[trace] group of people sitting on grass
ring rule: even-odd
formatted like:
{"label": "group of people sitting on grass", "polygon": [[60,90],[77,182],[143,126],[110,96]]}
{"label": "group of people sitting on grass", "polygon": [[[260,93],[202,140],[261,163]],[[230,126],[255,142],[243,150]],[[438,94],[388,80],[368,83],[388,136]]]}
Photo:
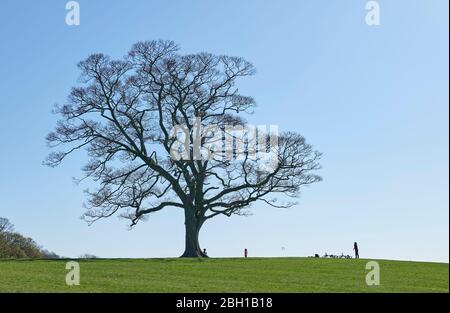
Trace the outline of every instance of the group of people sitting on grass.
{"label": "group of people sitting on grass", "polygon": [[[333,258],[346,259],[350,259],[353,257],[349,255],[344,255],[344,253],[340,254],[342,255],[338,255],[328,254],[326,251],[325,254],[323,257],[324,258]],[[359,259],[359,250],[357,242],[355,242],[354,245],[353,249],[355,254],[355,259]],[[316,253],[314,257],[319,258],[320,258],[320,255]]]}
{"label": "group of people sitting on grass", "polygon": [[343,253],[340,255],[336,255],[330,254],[329,256],[326,252],[323,257],[325,258],[335,258],[346,259],[350,259],[353,257],[349,255],[344,255]]}

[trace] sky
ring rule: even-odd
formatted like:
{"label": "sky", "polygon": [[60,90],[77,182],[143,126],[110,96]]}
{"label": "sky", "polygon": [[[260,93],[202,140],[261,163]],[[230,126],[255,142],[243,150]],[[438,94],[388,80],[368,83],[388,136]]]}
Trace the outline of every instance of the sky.
{"label": "sky", "polygon": [[201,0],[177,1],[172,0],[134,1],[80,0],[80,26],[65,24],[66,1],[2,0],[0,5],[0,215],[9,219],[18,231],[34,239],[41,245],[63,256],[74,257],[87,253],[103,257],[177,257],[184,249],[184,225],[182,210],[170,209],[150,215],[148,219],[129,231],[127,221],[112,217],[88,226],[80,217],[83,213],[84,190],[89,182],[77,186],[71,178],[81,176],[81,168],[87,159],[85,153],[77,153],[57,168],[44,167],[42,163],[48,153],[44,136],[53,129],[57,119],[51,112],[55,103],[64,103],[71,88],[79,84],[77,63],[92,53],[101,52],[116,58],[124,57],[133,43],[144,40],[169,39],[179,43],[182,53],[207,52],[240,56],[253,63],[257,69],[257,74],[240,82],[240,92],[255,97],[258,106],[249,121],[256,125],[277,124],[281,131],[289,130],[299,132],[323,154],[321,175],[324,181],[304,189],[297,205],[288,209],[274,209],[261,204],[253,205],[251,217],[219,217],[208,222],[201,231],[200,243],[213,257],[238,257],[248,248],[250,256],[310,256],[316,253],[351,254],[354,240],[359,243],[361,257],[366,258],[449,262],[449,141],[448,0],[380,0],[380,26],[366,25],[366,0],[282,0],[278,1],[248,0],[211,1]]}

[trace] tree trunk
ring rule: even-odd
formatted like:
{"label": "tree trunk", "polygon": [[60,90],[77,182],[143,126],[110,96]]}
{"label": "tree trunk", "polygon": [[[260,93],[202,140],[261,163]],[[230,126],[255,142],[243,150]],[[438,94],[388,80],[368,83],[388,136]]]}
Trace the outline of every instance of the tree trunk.
{"label": "tree trunk", "polygon": [[199,233],[202,223],[199,223],[199,220],[195,216],[194,210],[186,208],[185,211],[185,250],[181,257],[207,257],[202,251],[200,247],[198,237],[199,239]]}

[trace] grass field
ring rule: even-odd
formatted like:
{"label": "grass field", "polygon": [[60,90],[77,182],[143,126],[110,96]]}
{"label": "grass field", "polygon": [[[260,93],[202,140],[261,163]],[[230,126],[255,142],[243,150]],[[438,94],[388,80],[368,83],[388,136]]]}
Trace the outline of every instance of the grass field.
{"label": "grass field", "polygon": [[427,263],[379,260],[381,282],[380,286],[367,286],[365,282],[367,260],[324,259],[304,258],[263,258],[231,259],[108,259],[79,260],[81,275],[81,284],[77,286],[66,286],[65,281],[67,260],[0,260],[0,292],[449,292],[449,265],[444,263]]}

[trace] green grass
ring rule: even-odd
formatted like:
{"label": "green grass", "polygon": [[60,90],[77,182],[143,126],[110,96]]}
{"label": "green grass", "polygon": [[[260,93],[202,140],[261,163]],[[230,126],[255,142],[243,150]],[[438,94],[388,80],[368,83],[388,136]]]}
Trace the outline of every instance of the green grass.
{"label": "green grass", "polygon": [[0,260],[0,292],[449,292],[449,264],[379,260],[381,277],[381,286],[367,286],[365,282],[367,260],[324,259],[304,258],[246,258],[223,259],[111,259],[79,260],[81,272],[81,284],[77,286],[66,286],[65,281],[67,260]]}

